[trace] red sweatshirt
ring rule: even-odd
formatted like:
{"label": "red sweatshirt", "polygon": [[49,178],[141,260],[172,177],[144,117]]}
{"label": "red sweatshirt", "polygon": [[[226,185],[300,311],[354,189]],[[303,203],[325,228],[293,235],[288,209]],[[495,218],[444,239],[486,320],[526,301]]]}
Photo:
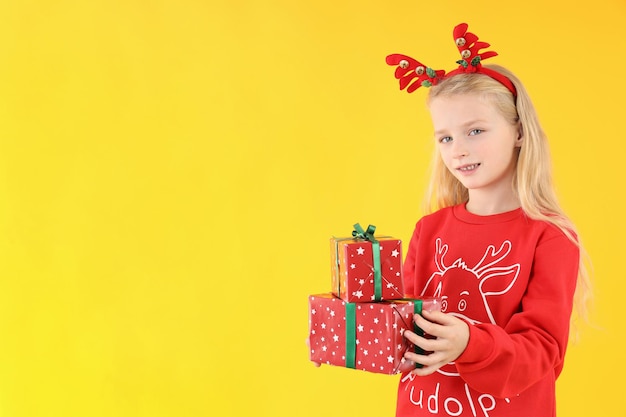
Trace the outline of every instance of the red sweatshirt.
{"label": "red sweatshirt", "polygon": [[469,213],[463,205],[446,208],[422,218],[417,224],[409,245],[404,266],[405,291],[409,297],[441,296],[443,311],[466,320],[470,325],[469,343],[460,357],[426,378],[403,373],[398,390],[397,417],[428,415],[480,417],[552,417],[556,415],[555,398],[555,382],[562,369],[568,338],[570,317],[579,264],[579,249],[558,228],[548,223],[529,219],[521,209],[490,216],[480,216]]}

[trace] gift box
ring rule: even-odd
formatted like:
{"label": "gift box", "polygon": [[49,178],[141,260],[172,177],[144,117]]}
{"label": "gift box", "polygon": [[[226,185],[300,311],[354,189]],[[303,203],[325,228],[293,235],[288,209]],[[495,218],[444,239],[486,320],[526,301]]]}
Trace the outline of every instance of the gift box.
{"label": "gift box", "polygon": [[326,364],[390,375],[412,369],[419,365],[404,358],[404,354],[409,350],[421,350],[402,336],[406,328],[423,335],[421,330],[414,325],[413,314],[421,314],[422,310],[430,310],[441,309],[439,299],[400,300],[362,303],[349,303],[328,293],[309,296],[309,338],[310,360],[322,364]]}
{"label": "gift box", "polygon": [[402,274],[402,245],[401,240],[388,236],[374,237],[375,226],[370,225],[365,232],[358,224],[354,224],[353,237],[345,238],[332,237],[330,241],[331,253],[331,282],[333,294],[342,299],[349,302],[364,302],[399,299],[404,297]]}

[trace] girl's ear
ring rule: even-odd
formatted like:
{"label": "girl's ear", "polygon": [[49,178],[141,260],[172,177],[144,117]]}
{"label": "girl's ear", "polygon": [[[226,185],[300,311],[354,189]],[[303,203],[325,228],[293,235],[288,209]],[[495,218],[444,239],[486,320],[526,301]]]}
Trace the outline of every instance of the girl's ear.
{"label": "girl's ear", "polygon": [[522,126],[521,128],[521,124],[518,129],[518,136],[516,140],[516,145],[517,147],[521,146],[522,143],[524,138]]}

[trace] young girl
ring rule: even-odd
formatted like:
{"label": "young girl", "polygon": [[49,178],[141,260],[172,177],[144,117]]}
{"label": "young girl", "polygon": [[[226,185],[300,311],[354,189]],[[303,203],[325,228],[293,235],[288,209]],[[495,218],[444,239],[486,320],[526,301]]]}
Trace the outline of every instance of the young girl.
{"label": "young girl", "polygon": [[575,297],[582,304],[589,282],[581,260],[581,248],[573,225],[560,208],[552,185],[547,141],[526,90],[511,72],[499,66],[482,66],[481,61],[497,54],[493,51],[479,52],[488,46],[462,24],[454,29],[453,36],[462,58],[458,69],[450,73],[435,71],[404,55],[389,55],[387,63],[398,66],[396,73],[400,86],[410,92],[422,86],[431,86],[428,98],[436,146],[431,183],[426,197],[430,213],[417,222],[408,249],[404,266],[406,297],[442,297],[442,311],[415,315],[415,323],[430,336],[424,338],[406,330],[403,336],[428,353],[406,353],[405,358],[424,365],[401,376],[397,399],[397,416],[500,416],[547,417],[556,415],[555,382],[562,369],[570,330],[570,319]]}

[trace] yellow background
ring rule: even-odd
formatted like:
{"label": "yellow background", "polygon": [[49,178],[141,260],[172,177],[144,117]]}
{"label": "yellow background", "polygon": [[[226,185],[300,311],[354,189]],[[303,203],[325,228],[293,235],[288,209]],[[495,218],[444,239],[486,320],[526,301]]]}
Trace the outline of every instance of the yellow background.
{"label": "yellow background", "polygon": [[378,232],[408,240],[420,211],[430,153],[430,125],[422,90],[410,95],[400,91],[384,58],[390,52],[408,53],[435,67],[451,69],[458,56],[450,35],[454,24],[465,21],[501,55],[489,61],[506,65],[524,79],[551,140],[555,176],[562,204],[578,226],[595,266],[595,327],[583,327],[581,343],[571,346],[558,390],[560,416],[624,416],[624,248],[626,201],[624,195],[624,85],[626,3],[622,0],[601,0],[584,4],[562,1],[382,1],[18,0],[0,0],[0,416],[357,416],[393,416],[397,377],[310,365],[306,347],[308,294],[329,291],[329,236],[348,235],[353,223],[376,224]]}

